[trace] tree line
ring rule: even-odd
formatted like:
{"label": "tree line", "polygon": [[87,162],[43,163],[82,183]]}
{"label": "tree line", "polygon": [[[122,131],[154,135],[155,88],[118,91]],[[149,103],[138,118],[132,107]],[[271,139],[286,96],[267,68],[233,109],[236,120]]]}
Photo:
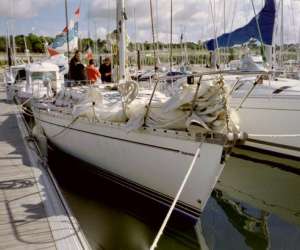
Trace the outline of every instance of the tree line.
{"label": "tree line", "polygon": [[[54,37],[45,36],[41,36],[31,33],[25,36],[23,35],[18,35],[15,37],[16,51],[19,53],[25,53],[25,40],[28,50],[32,53],[45,53],[45,44],[50,44],[54,41]],[[108,53],[110,49],[106,41],[106,40],[97,39],[96,41],[89,38],[79,39],[79,49],[82,51],[86,51],[90,47],[94,52],[101,53]],[[129,51],[134,51],[137,49],[145,51],[153,50],[155,47],[159,50],[165,50],[169,49],[170,45],[168,43],[158,42],[155,45],[150,42],[146,41],[137,43],[129,42],[128,47]],[[199,50],[204,49],[201,41],[196,42],[186,42],[182,44],[178,43],[174,43],[172,46],[173,49],[179,50],[185,48],[188,50]],[[6,52],[6,40],[7,40],[5,36],[0,36],[0,52]],[[296,52],[298,46],[293,44],[289,44],[284,46],[286,51],[292,52]],[[248,43],[248,47],[255,50],[259,47],[256,42],[251,41]],[[231,52],[229,49],[229,53]]]}
{"label": "tree line", "polygon": [[[28,50],[32,53],[45,53],[45,44],[50,44],[54,41],[54,37],[45,36],[41,36],[31,33],[27,35],[19,35],[15,36],[16,51],[19,53],[25,53],[25,40]],[[79,44],[80,50],[85,51],[89,47],[94,51],[101,53],[107,53],[109,50],[109,46],[107,46],[106,40],[97,39],[96,41],[89,38],[79,39]],[[146,41],[142,43],[137,43],[129,42],[128,47],[129,51],[134,51],[135,49],[146,50],[153,50],[154,45],[151,43]],[[201,49],[201,43],[186,42],[184,46],[188,49]],[[6,43],[7,38],[4,36],[0,36],[0,52],[6,52]],[[169,48],[169,44],[166,43],[158,42],[155,47],[159,49],[165,49]],[[182,45],[180,44],[173,44],[172,48],[180,49]],[[12,40],[12,36],[10,39]]]}

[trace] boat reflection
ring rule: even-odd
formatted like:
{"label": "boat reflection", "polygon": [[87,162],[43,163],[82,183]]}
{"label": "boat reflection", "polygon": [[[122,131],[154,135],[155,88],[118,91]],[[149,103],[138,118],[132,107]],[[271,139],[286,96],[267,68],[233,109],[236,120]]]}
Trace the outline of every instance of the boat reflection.
{"label": "boat reflection", "polygon": [[300,244],[300,181],[298,169],[294,167],[297,162],[272,156],[267,156],[262,153],[236,149],[228,162],[225,169],[204,213],[197,227],[201,227],[202,232],[205,243],[209,249],[293,249]]}
{"label": "boat reflection", "polygon": [[[180,225],[170,224],[157,249],[183,249],[231,249],[295,249],[295,246],[300,245],[300,179],[297,170],[293,171],[293,167],[286,159],[282,159],[283,163],[279,163],[277,159],[253,152],[244,151],[237,149],[229,160],[224,172],[198,223],[194,227],[191,223],[183,224],[185,220],[179,220]],[[64,191],[68,202],[75,215],[78,219],[94,249],[147,249],[151,244],[166,213],[157,213],[156,205],[127,191],[124,187],[118,186],[106,179],[88,173],[86,165],[80,167],[83,163],[60,152],[56,151],[49,154],[51,167]]]}

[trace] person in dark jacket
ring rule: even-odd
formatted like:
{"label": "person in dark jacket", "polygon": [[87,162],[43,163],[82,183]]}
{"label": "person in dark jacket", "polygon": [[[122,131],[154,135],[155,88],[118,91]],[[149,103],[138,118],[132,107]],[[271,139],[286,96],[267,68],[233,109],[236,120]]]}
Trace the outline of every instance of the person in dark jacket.
{"label": "person in dark jacket", "polygon": [[112,73],[111,62],[110,57],[109,59],[108,57],[104,59],[104,63],[102,64],[101,65],[99,69],[101,76],[101,78],[102,82],[106,82],[108,83],[112,82]]}
{"label": "person in dark jacket", "polygon": [[79,81],[83,81],[87,80],[85,68],[83,64],[81,63],[80,58],[80,51],[77,50],[71,60],[69,64],[69,78],[70,80]]}

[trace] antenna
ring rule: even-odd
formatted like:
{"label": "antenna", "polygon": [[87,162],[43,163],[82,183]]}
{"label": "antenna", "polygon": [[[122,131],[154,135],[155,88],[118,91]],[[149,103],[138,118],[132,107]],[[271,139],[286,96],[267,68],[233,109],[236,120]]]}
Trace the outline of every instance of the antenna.
{"label": "antenna", "polygon": [[67,34],[67,52],[68,62],[70,58],[70,54],[69,39],[69,27],[68,12],[68,4],[67,0],[65,0],[65,16],[66,20]]}

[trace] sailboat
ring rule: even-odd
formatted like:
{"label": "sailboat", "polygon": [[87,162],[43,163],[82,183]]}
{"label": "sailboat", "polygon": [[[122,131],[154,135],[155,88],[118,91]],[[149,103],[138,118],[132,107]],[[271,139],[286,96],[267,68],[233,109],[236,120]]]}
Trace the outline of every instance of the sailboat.
{"label": "sailboat", "polygon": [[36,122],[44,132],[50,142],[63,151],[94,166],[105,176],[117,183],[135,191],[164,205],[170,205],[188,169],[189,163],[194,159],[195,166],[180,197],[176,210],[198,219],[223,169],[227,154],[232,144],[227,135],[225,121],[228,117],[226,110],[226,100],[224,99],[222,83],[216,84],[202,83],[200,78],[197,86],[184,86],[182,94],[170,98],[154,90],[150,96],[140,91],[137,83],[130,81],[126,81],[125,60],[125,17],[124,0],[117,0],[117,24],[119,35],[119,76],[118,91],[110,91],[96,85],[92,86],[66,88],[63,93],[58,93],[57,98],[48,102],[33,102],[33,111]]}
{"label": "sailboat", "polygon": [[[239,126],[241,130],[246,131],[250,135],[246,144],[249,149],[258,149],[285,155],[300,158],[300,131],[299,127],[300,107],[300,81],[286,78],[277,77],[275,72],[267,68],[263,68],[246,54],[245,59],[247,67],[242,68],[245,76],[237,76],[233,70],[229,76],[225,76],[226,81],[231,89],[231,108],[237,112],[239,119]],[[206,46],[210,51],[214,51],[218,48],[223,47],[229,47],[247,42],[251,39],[255,39],[261,42],[265,46],[264,50],[268,61],[272,66],[272,57],[273,35],[276,13],[275,0],[266,0],[263,9],[246,25],[230,33],[226,33],[216,38],[206,42]]]}
{"label": "sailboat", "polygon": [[61,87],[63,83],[60,77],[59,73],[59,69],[57,65],[45,61],[43,62],[36,62],[11,66],[6,70],[4,80],[6,87],[7,96],[7,100],[10,101],[15,100],[17,103],[29,105],[32,98],[36,98],[51,97],[56,92],[60,91]]}

